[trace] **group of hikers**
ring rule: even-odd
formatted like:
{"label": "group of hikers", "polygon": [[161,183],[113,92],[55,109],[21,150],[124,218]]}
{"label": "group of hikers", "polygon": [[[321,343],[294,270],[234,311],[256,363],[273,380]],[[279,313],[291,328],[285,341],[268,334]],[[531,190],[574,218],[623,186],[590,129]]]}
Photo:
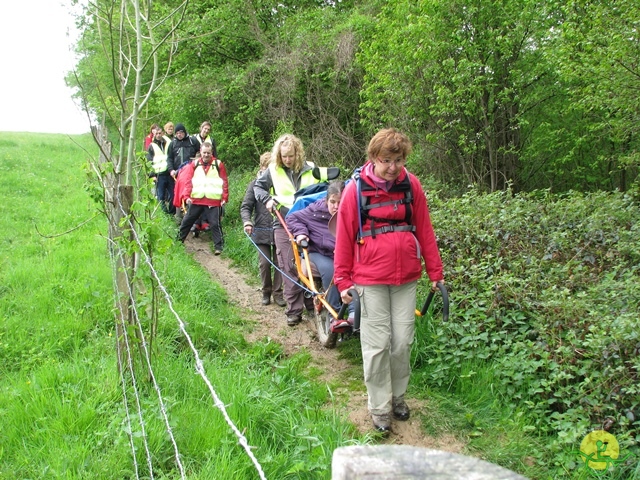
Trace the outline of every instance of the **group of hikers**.
{"label": "group of hikers", "polygon": [[175,214],[180,222],[179,237],[180,241],[184,241],[190,232],[195,230],[197,222],[201,225],[206,224],[212,235],[215,255],[221,255],[224,245],[224,237],[222,229],[222,218],[224,214],[224,206],[228,200],[228,178],[225,166],[217,157],[217,148],[215,140],[211,134],[211,123],[206,121],[201,124],[199,134],[190,136],[183,124],[167,123],[163,128],[156,124],[152,125],[150,134],[145,139],[145,148],[151,167],[151,175],[155,180],[155,192],[162,209],[169,214]]}
{"label": "group of hikers", "polygon": [[[298,243],[307,242],[309,257],[318,271],[329,302],[338,310],[341,303],[353,303],[352,292],[357,292],[360,305],[360,339],[369,412],[375,429],[385,435],[390,432],[392,418],[405,422],[410,416],[410,409],[405,400],[410,374],[410,351],[414,336],[417,283],[425,269],[434,290],[438,282],[444,282],[443,267],[429,213],[425,194],[419,180],[406,169],[406,160],[412,150],[412,143],[405,134],[392,127],[377,131],[368,144],[366,161],[346,183],[336,179],[336,169],[318,167],[306,159],[303,144],[295,135],[286,134],[277,139],[271,151],[261,154],[258,174],[248,185],[240,210],[244,229],[259,249],[263,305],[273,302],[284,307],[287,325],[294,327],[301,322],[304,310],[313,311],[313,299],[305,297],[304,290],[298,283],[293,247],[287,229]],[[180,239],[184,241],[194,223],[203,213],[220,234],[211,231],[216,255],[222,251],[221,209],[228,200],[227,176],[223,164],[217,160],[215,144],[204,122],[193,151],[181,151],[188,137],[182,124],[175,125],[175,136],[167,148],[167,169],[156,169],[150,145],[148,157],[158,178],[156,185],[161,185],[159,175],[166,171],[171,178],[177,173],[177,184],[184,180],[186,186],[172,199],[175,207],[185,202],[187,210],[180,227]],[[303,208],[294,209],[295,195],[313,190],[315,185],[321,196]],[[346,320],[333,319],[331,327],[334,332],[352,326],[353,311]],[[167,201],[166,191],[157,195],[160,202]]]}

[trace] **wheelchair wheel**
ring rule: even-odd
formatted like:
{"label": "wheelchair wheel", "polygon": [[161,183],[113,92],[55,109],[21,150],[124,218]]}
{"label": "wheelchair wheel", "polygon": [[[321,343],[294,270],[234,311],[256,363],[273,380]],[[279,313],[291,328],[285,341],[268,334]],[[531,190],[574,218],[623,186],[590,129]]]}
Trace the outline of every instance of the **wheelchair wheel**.
{"label": "wheelchair wheel", "polygon": [[323,346],[327,348],[335,348],[339,334],[330,331],[330,316],[325,308],[322,308],[319,312],[317,308],[315,310],[315,322],[318,334],[318,339]]}

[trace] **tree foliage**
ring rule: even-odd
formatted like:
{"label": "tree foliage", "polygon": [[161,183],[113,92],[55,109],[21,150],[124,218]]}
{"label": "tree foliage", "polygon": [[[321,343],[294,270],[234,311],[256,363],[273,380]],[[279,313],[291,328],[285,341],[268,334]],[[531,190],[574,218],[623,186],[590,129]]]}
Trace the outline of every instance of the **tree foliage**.
{"label": "tree foliage", "polygon": [[576,143],[588,146],[593,169],[591,183],[594,187],[607,189],[616,188],[626,189],[637,176],[640,163],[640,99],[638,95],[640,84],[640,3],[626,0],[613,2],[588,1],[571,1],[563,5],[564,19],[556,60],[556,65],[564,80],[569,86],[569,97],[565,107],[571,114],[581,116],[581,130],[574,133]]}
{"label": "tree foliage", "polygon": [[[157,68],[170,74],[141,108],[142,122],[182,122],[193,134],[204,119],[212,122],[222,157],[230,161],[230,167],[251,167],[285,124],[304,140],[311,159],[323,164],[337,163],[351,168],[361,162],[368,138],[380,127],[393,125],[407,131],[417,146],[411,168],[455,186],[480,185],[488,190],[550,188],[556,191],[631,188],[638,175],[637,107],[638,69],[638,7],[636,2],[545,2],[506,0],[485,2],[479,0],[363,1],[313,1],[233,0],[221,3],[210,0],[192,0],[185,14],[185,21],[163,52],[175,51],[170,63],[161,57]],[[110,69],[116,65],[111,50],[120,38],[115,31],[107,35],[98,20],[109,13],[117,24],[120,13],[99,2],[86,22],[78,71],[85,85],[89,107],[113,117],[123,103]],[[175,1],[151,6],[156,15],[168,14],[179,4]],[[156,28],[169,30],[169,23],[157,23]],[[113,43],[104,48],[104,37]]]}

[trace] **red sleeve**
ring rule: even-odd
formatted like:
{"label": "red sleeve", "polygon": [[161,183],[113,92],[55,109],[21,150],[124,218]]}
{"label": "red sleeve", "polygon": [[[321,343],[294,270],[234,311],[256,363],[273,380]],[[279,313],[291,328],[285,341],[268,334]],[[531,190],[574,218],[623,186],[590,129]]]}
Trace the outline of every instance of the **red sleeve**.
{"label": "red sleeve", "polygon": [[185,200],[191,196],[192,188],[192,180],[194,173],[194,163],[193,161],[183,167],[184,173],[183,172],[184,178],[184,188],[182,192],[182,196]]}
{"label": "red sleeve", "polygon": [[413,175],[410,176],[413,195],[413,206],[412,221],[416,228],[416,236],[419,242],[427,273],[431,281],[438,281],[443,279],[443,267],[428,209],[426,196],[418,179]]}
{"label": "red sleeve", "polygon": [[222,162],[219,162],[218,166],[219,170],[219,174],[223,181],[223,192],[222,199],[226,204],[228,201],[229,196],[228,189],[228,178],[226,170],[226,168]]}
{"label": "red sleeve", "polygon": [[348,288],[353,286],[352,273],[355,254],[356,242],[359,228],[358,209],[356,194],[355,181],[351,181],[345,188],[343,192],[337,216],[335,253],[334,258],[334,281],[337,287],[340,292]]}

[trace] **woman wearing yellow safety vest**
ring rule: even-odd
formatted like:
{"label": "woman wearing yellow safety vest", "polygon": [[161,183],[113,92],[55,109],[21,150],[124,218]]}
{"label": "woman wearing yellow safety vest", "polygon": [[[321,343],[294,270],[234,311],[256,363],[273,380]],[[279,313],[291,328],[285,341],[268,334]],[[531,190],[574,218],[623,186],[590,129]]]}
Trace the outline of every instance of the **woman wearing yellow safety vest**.
{"label": "woman wearing yellow safety vest", "polygon": [[[305,161],[305,153],[301,140],[292,134],[285,134],[276,141],[272,150],[272,162],[267,170],[256,180],[254,191],[256,200],[264,204],[270,212],[276,207],[283,217],[293,205],[296,192],[304,188],[328,179],[327,168],[317,168],[313,163]],[[294,326],[300,323],[305,305],[304,292],[301,287],[290,279],[297,279],[297,274],[293,260],[293,253],[292,246],[286,232],[276,216],[274,220],[274,234],[279,266],[286,275],[283,275],[284,287],[284,297],[287,302],[287,307],[285,311],[288,326]],[[308,309],[314,308],[311,303]]]}
{"label": "woman wearing yellow safety vest", "polygon": [[174,180],[170,173],[171,170],[168,164],[168,144],[165,139],[162,128],[159,127],[154,130],[154,138],[148,147],[147,158],[151,164],[152,171],[149,176],[156,179],[156,197],[160,203],[162,210],[167,213],[174,214],[176,209],[173,204]]}
{"label": "woman wearing yellow safety vest", "polygon": [[212,145],[206,141],[201,147],[200,153],[201,157],[184,166],[185,184],[181,199],[188,205],[188,210],[181,223],[179,232],[180,240],[184,241],[192,227],[201,215],[205,221],[209,223],[214,245],[214,255],[220,255],[224,246],[224,241],[221,220],[223,212],[223,206],[228,202],[228,181],[226,169],[223,163],[212,155]]}

